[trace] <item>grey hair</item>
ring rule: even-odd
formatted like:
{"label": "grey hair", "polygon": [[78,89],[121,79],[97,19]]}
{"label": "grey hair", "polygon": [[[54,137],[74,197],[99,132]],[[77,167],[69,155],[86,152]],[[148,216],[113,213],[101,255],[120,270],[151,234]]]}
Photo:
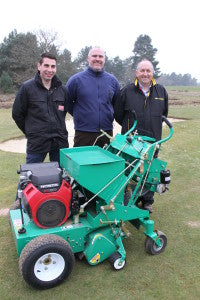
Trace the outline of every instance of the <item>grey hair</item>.
{"label": "grey hair", "polygon": [[144,59],[140,61],[137,65],[136,70],[138,70],[140,66],[141,63],[145,62],[149,62],[151,64],[153,72],[154,74],[154,67],[151,61],[147,59]]}
{"label": "grey hair", "polygon": [[94,49],[98,49],[103,51],[104,56],[105,58],[105,51],[99,46],[95,46],[91,48],[88,54],[88,58],[91,54],[91,53]]}

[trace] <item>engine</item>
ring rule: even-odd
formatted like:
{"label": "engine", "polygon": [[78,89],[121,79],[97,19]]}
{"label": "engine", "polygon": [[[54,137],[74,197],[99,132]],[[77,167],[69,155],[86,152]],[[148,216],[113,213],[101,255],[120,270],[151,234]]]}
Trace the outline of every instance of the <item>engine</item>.
{"label": "engine", "polygon": [[44,163],[24,164],[20,166],[20,185],[22,192],[21,198],[23,207],[25,211],[34,222],[38,226],[42,228],[46,228],[58,226],[62,225],[67,219],[70,213],[70,206],[72,194],[72,189],[69,182],[68,178],[59,167],[58,162],[52,162],[48,163]]}

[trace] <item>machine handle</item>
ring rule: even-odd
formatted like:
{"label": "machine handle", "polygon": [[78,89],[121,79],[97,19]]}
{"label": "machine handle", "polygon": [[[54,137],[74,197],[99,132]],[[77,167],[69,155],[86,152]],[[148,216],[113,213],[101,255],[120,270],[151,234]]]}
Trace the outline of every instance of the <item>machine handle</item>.
{"label": "machine handle", "polygon": [[137,120],[137,116],[135,110],[132,110],[131,113],[133,113],[134,119]]}
{"label": "machine handle", "polygon": [[134,118],[134,123],[130,130],[125,133],[125,136],[127,136],[136,128],[137,122],[137,116],[135,111],[133,110],[129,112],[132,113]]}
{"label": "machine handle", "polygon": [[172,125],[167,118],[163,115],[162,117],[162,121],[163,121],[167,124],[170,129],[172,128]]}
{"label": "machine handle", "polygon": [[173,134],[173,127],[171,123],[169,121],[165,116],[162,116],[162,120],[167,124],[170,129],[169,135],[166,137],[152,144],[151,147],[155,147],[155,145],[159,145],[165,142],[171,138]]}

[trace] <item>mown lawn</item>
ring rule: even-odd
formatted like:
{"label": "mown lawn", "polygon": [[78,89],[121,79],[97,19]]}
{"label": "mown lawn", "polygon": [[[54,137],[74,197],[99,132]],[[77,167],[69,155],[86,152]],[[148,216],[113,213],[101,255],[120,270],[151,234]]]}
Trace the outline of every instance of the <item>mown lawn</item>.
{"label": "mown lawn", "polygon": [[[80,261],[76,260],[74,269],[69,279],[61,285],[49,290],[38,291],[28,286],[21,277],[18,267],[18,259],[15,246],[7,217],[0,217],[0,235],[1,239],[0,250],[0,291],[1,299],[35,299],[39,298],[46,299],[120,299],[140,299],[144,300],[163,299],[190,299],[195,300],[200,299],[200,274],[199,270],[200,262],[200,207],[199,203],[200,153],[200,107],[187,106],[179,108],[170,106],[170,116],[188,119],[186,121],[173,124],[174,130],[173,138],[162,146],[160,157],[168,162],[168,167],[171,172],[171,182],[169,191],[161,196],[156,194],[152,218],[155,222],[155,228],[161,230],[167,235],[168,243],[165,252],[157,256],[146,255],[144,244],[145,238],[142,228],[138,231],[130,225],[127,225],[131,233],[131,237],[123,241],[126,251],[126,266],[123,271],[116,272],[111,269],[110,264],[106,261],[95,267],[89,266],[86,261]],[[0,178],[0,208],[9,207],[14,200],[18,178],[16,170],[26,157],[22,154],[7,153],[0,150],[1,169]],[[164,127],[164,135],[168,134],[168,129]]]}
{"label": "mown lawn", "polygon": [[20,130],[19,130],[15,124],[14,120],[12,118],[12,114],[11,109],[0,109],[0,133],[1,131],[0,138],[0,142],[8,140],[12,138],[23,136],[23,135]]}

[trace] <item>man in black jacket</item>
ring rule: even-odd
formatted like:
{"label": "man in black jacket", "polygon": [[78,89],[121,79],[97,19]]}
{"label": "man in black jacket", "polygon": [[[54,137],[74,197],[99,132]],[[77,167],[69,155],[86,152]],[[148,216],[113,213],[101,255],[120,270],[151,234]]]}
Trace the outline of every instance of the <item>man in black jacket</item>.
{"label": "man in black jacket", "polygon": [[35,77],[23,83],[19,89],[14,102],[12,112],[12,116],[20,130],[24,133],[27,139],[27,148],[26,163],[32,163],[43,162],[48,152],[49,154],[50,161],[59,161],[59,149],[68,147],[68,133],[66,128],[65,119],[67,111],[67,106],[68,100],[66,91],[58,77],[56,75],[56,57],[48,53],[43,53],[37,65],[38,72],[36,73]]}
{"label": "man in black jacket", "polygon": [[[132,111],[135,111],[137,118],[137,126],[136,128],[139,134],[144,135],[155,138],[157,140],[161,140],[162,130],[162,115],[167,117],[168,111],[168,95],[165,89],[162,85],[157,84],[153,76],[154,70],[153,66],[151,62],[147,60],[142,60],[138,65],[136,72],[136,78],[135,82],[127,85],[120,91],[120,95],[115,103],[114,108],[114,116],[116,120],[122,127],[122,133],[124,133],[128,130],[133,126],[134,119]],[[149,191],[143,196],[139,199],[142,201],[143,208],[149,210],[149,212],[153,212],[152,205],[154,201],[153,197],[154,193]]]}

